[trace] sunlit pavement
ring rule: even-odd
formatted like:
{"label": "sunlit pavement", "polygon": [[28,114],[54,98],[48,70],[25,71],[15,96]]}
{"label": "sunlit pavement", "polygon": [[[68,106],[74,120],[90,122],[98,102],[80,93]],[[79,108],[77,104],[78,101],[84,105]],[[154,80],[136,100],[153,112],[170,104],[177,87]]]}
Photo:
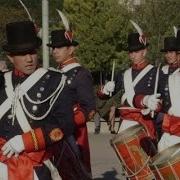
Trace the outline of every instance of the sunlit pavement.
{"label": "sunlit pavement", "polygon": [[91,161],[93,177],[94,180],[103,180],[101,179],[108,180],[122,180],[126,179],[121,175],[122,171],[120,162],[116,154],[111,146],[109,142],[110,140],[114,135],[110,134],[108,128],[107,124],[104,122],[101,123],[101,129],[100,134],[94,134],[94,122],[89,122],[88,124],[89,136],[91,155]]}

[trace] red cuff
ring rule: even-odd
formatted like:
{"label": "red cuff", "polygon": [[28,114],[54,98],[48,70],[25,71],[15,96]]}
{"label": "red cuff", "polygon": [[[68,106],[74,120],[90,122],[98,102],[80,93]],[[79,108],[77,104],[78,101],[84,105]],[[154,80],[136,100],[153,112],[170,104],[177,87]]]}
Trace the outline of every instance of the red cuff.
{"label": "red cuff", "polygon": [[145,107],[142,102],[143,102],[143,100],[145,96],[146,95],[135,95],[133,101],[133,103],[136,108],[140,108],[141,109]]}
{"label": "red cuff", "polygon": [[174,115],[165,114],[163,120],[163,122],[162,127],[164,131],[170,133],[170,134],[180,136],[180,117],[172,116]]}
{"label": "red cuff", "polygon": [[74,121],[77,126],[80,126],[86,123],[86,118],[79,104],[75,105],[73,109],[74,111]]}
{"label": "red cuff", "polygon": [[165,132],[169,132],[170,130],[170,121],[172,118],[173,117],[167,114],[165,114],[163,120],[163,122],[162,127]]}
{"label": "red cuff", "polygon": [[86,123],[86,119],[83,112],[78,110],[79,111],[74,112],[74,121],[77,126],[80,126]]}
{"label": "red cuff", "polygon": [[25,151],[28,152],[36,151],[41,150],[45,148],[45,141],[43,133],[41,128],[36,128],[38,129],[32,130],[29,132],[23,134],[22,136],[25,148]]}

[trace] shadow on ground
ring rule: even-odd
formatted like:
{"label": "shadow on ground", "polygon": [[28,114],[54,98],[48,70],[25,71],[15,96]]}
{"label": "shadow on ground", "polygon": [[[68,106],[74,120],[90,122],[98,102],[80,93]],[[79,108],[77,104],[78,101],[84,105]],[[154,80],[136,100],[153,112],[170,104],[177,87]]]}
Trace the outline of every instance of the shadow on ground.
{"label": "shadow on ground", "polygon": [[118,180],[120,179],[116,178],[117,173],[118,174],[116,170],[114,168],[112,171],[108,171],[102,174],[103,177],[99,178],[95,178],[92,180]]}

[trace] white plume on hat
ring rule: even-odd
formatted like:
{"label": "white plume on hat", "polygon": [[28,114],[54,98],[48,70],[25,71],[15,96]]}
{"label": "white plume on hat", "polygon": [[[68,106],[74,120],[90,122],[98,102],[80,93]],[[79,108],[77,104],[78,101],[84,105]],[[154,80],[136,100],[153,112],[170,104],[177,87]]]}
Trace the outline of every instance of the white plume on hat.
{"label": "white plume on hat", "polygon": [[176,26],[173,26],[174,32],[174,36],[177,37],[177,34],[178,30]]}
{"label": "white plume on hat", "polygon": [[145,45],[146,45],[147,41],[142,29],[141,29],[139,25],[132,20],[130,20],[130,21],[139,34],[139,41]]}
{"label": "white plume on hat", "polygon": [[63,12],[58,9],[56,9],[62,21],[65,28],[65,32],[66,30],[65,35],[66,39],[70,40],[72,43],[73,35],[73,34],[71,30],[68,18],[62,13]]}
{"label": "white plume on hat", "polygon": [[24,3],[20,0],[19,1],[21,5],[22,5],[26,12],[30,21],[33,21],[32,17],[29,12],[27,8]]}
{"label": "white plume on hat", "polygon": [[[21,0],[19,0],[20,4],[22,5],[26,12],[30,21],[34,22],[33,18],[32,17],[29,11],[28,10],[28,9],[25,5]],[[38,37],[42,38],[42,28],[38,28],[36,24],[34,23],[35,29],[36,27],[37,35]]]}
{"label": "white plume on hat", "polygon": [[69,21],[66,16],[62,13],[63,12],[58,9],[56,9],[62,21],[66,31],[70,31],[70,28]]}

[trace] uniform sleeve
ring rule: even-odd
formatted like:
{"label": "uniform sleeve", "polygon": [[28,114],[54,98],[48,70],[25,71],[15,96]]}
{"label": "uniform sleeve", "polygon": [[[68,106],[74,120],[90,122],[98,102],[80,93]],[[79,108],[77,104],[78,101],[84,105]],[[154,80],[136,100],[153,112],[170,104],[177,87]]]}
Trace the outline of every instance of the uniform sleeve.
{"label": "uniform sleeve", "polygon": [[[156,75],[157,71],[157,68],[154,69],[156,70],[152,73],[154,74],[153,85],[151,91],[147,90],[143,90],[145,91],[142,93],[136,93],[133,99],[133,105],[137,108],[142,108],[140,109],[147,107],[143,104],[143,100],[146,95],[153,95],[154,93],[155,89],[156,78],[157,76],[156,77],[157,73]],[[165,82],[165,76],[162,71],[160,68],[159,73],[157,88],[157,92],[155,92],[156,93],[158,94],[159,93],[161,94],[161,98],[160,96],[161,99],[163,95],[163,93]],[[159,106],[158,111],[162,108],[160,107]]]}
{"label": "uniform sleeve", "polygon": [[95,97],[93,83],[92,77],[89,71],[88,71],[84,69],[79,71],[75,80],[76,82],[77,102],[79,104],[82,110],[85,115],[86,118],[88,118],[88,115],[93,111],[95,111],[96,107],[95,101]]}
{"label": "uniform sleeve", "polygon": [[[55,124],[47,125],[44,128],[45,135],[51,133],[53,129],[57,127],[61,129],[63,132],[64,136],[69,136],[73,134],[74,132],[74,125],[73,116],[74,118],[73,111],[72,97],[71,93],[67,87],[65,87],[63,91],[60,95],[54,107],[51,112],[51,118]],[[49,142],[49,136],[47,136],[47,142]],[[52,128],[49,128],[50,127]]]}
{"label": "uniform sleeve", "polygon": [[74,132],[74,125],[73,116],[72,101],[70,93],[68,89],[69,88],[64,88],[60,95],[59,96],[51,111],[51,113],[48,118],[49,118],[42,127],[36,128],[32,130],[29,132],[23,134],[23,141],[25,145],[25,151],[28,152],[36,151],[44,149],[49,146],[59,141],[64,137],[71,136]]}

